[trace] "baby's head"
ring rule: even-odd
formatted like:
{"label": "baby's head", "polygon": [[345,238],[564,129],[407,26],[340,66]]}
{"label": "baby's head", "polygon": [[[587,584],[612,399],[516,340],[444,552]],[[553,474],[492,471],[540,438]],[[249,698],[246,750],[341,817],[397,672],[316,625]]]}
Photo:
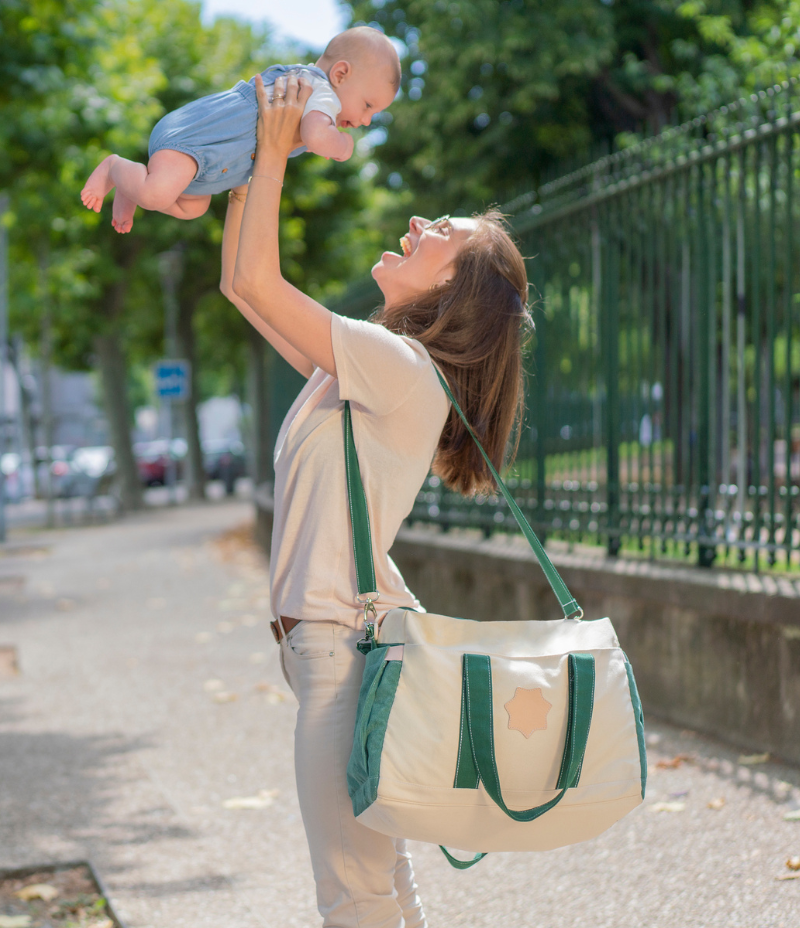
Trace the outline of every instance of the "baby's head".
{"label": "baby's head", "polygon": [[392,103],[400,85],[401,69],[399,58],[390,40],[377,29],[366,26],[358,26],[334,36],[316,65],[325,71],[342,105],[342,109],[337,120],[337,126],[345,128],[361,126],[368,126],[373,115],[387,108]]}

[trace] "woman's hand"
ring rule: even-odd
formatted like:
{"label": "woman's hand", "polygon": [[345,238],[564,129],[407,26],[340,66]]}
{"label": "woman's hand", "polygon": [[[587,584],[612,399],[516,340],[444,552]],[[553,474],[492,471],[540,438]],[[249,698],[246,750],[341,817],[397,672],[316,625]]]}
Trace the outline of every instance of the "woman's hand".
{"label": "woman's hand", "polygon": [[285,160],[293,149],[303,144],[300,134],[300,122],[306,102],[313,91],[310,85],[303,85],[294,74],[276,79],[273,86],[272,102],[269,98],[261,76],[256,74],[255,83],[258,106],[257,139],[256,159],[270,150]]}

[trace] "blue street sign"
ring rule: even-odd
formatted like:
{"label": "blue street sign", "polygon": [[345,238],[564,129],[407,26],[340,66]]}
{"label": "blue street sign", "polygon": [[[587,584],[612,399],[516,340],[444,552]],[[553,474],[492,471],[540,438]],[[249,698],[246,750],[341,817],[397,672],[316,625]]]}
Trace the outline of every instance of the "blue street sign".
{"label": "blue street sign", "polygon": [[189,397],[190,377],[190,363],[185,360],[159,360],[155,366],[156,391],[159,399],[185,400]]}

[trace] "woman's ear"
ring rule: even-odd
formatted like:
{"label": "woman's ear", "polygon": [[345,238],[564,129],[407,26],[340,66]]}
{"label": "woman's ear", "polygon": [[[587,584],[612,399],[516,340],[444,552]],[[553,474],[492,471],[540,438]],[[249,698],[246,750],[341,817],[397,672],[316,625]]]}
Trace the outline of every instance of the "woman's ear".
{"label": "woman's ear", "polygon": [[352,69],[350,63],[344,60],[339,60],[331,68],[329,72],[329,79],[334,87],[338,87],[346,78],[350,76]]}

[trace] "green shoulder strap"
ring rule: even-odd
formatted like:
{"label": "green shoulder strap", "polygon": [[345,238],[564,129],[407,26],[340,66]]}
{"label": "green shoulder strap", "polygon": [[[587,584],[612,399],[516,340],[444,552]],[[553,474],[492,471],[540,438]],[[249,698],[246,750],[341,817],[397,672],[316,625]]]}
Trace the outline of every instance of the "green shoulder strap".
{"label": "green shoulder strap", "polygon": [[344,439],[346,472],[358,590],[359,594],[377,592],[372,551],[370,524],[368,511],[353,434],[351,409],[349,401],[344,402]]}
{"label": "green shoulder strap", "polygon": [[[349,401],[344,402],[344,438],[346,471],[358,589],[359,594],[376,592],[369,518],[353,435],[352,418]],[[497,484],[521,530],[528,541],[544,573],[560,604],[566,618],[576,613],[583,614],[582,610],[552,563],[526,518],[499,475],[468,422],[440,371],[434,366],[438,377],[445,392],[483,456]]]}
{"label": "green shoulder strap", "polygon": [[550,585],[559,601],[566,618],[575,613],[582,611],[555,568],[526,518],[501,478],[471,427],[440,371],[434,366],[438,377],[445,392],[480,451],[520,528],[528,541]]}

